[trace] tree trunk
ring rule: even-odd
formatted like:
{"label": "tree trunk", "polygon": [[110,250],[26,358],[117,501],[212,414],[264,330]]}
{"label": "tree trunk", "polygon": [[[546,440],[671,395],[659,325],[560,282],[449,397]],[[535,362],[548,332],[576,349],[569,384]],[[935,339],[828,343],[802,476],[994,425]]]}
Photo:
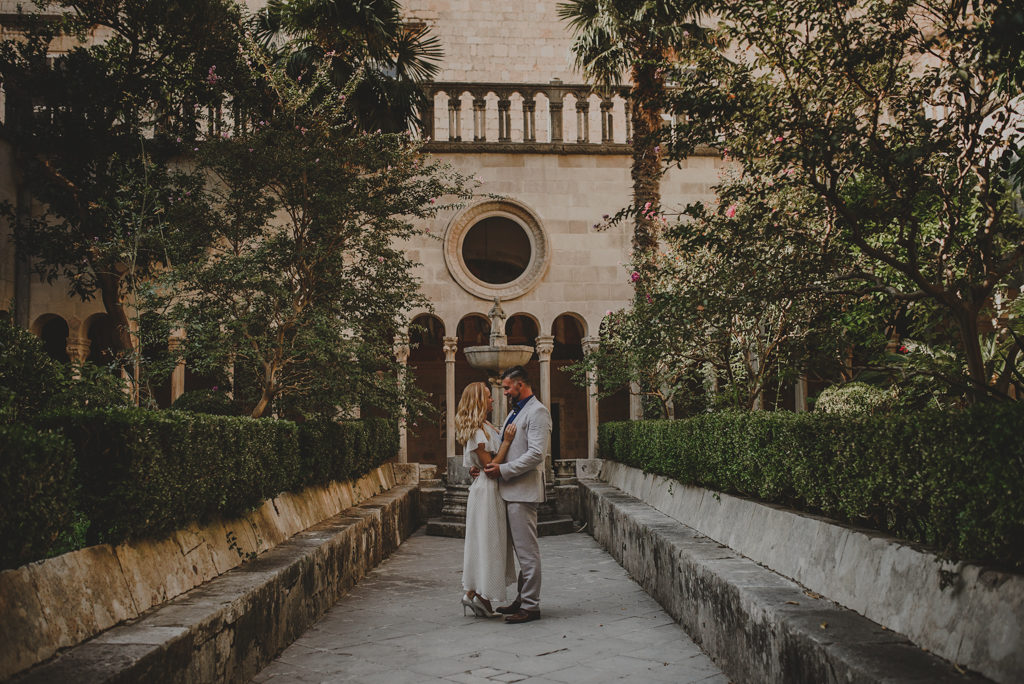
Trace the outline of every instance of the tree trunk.
{"label": "tree trunk", "polygon": [[262,395],[251,413],[251,418],[261,418],[271,403],[273,396],[268,390],[264,389]]}
{"label": "tree trunk", "polygon": [[957,320],[968,368],[968,374],[971,381],[972,390],[970,396],[972,403],[982,400],[987,396],[989,381],[985,371],[981,346],[979,339],[978,314],[972,307],[967,307],[958,313]]}
{"label": "tree trunk", "polygon": [[111,274],[102,274],[97,276],[97,280],[105,310],[110,317],[115,331],[115,340],[118,347],[115,351],[122,354],[131,352],[134,348],[130,327],[130,322],[120,293],[121,277]]}
{"label": "tree trunk", "polygon": [[642,213],[636,217],[633,240],[633,245],[636,261],[641,264],[656,251],[658,243],[658,221],[645,215],[644,208],[650,202],[649,208],[660,210],[660,167],[659,154],[656,150],[661,123],[660,96],[663,90],[662,78],[655,64],[658,57],[635,64],[632,70],[631,115],[633,132],[631,173],[635,206]]}

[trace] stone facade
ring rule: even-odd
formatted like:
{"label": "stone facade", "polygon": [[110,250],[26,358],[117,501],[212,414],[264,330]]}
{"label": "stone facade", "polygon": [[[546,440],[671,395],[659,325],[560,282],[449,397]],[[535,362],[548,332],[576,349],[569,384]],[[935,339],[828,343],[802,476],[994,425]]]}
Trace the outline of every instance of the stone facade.
{"label": "stone facade", "polygon": [[[594,225],[629,203],[632,189],[624,92],[594,94],[571,65],[571,36],[556,15],[557,0],[512,4],[498,0],[408,0],[403,4],[410,22],[424,22],[443,44],[445,54],[438,82],[430,86],[434,104],[427,148],[437,157],[480,180],[477,199],[430,222],[431,237],[416,238],[406,245],[434,312],[417,312],[437,332],[435,349],[412,349],[407,362],[440,411],[440,425],[408,426],[406,457],[444,467],[447,457],[462,450],[449,440],[448,409],[469,382],[487,379],[467,365],[461,348],[487,341],[475,339],[494,296],[500,296],[511,330],[509,344],[535,344],[537,336],[553,335],[553,362],[543,365],[552,396],[541,398],[557,409],[555,455],[564,459],[592,457],[598,419],[628,417],[628,396],[591,403],[585,389],[571,384],[562,367],[582,356],[583,346],[596,340],[604,315],[629,303],[632,291],[628,281],[631,229],[628,224],[601,231]],[[16,288],[15,255],[6,230],[0,241],[0,309],[6,309],[18,290],[22,323],[46,339],[51,352],[70,359],[96,357],[106,318],[98,298],[85,302],[67,296],[67,287],[59,280],[51,285],[36,277]],[[508,285],[490,286],[467,274],[459,243],[475,225],[475,215],[519,223],[530,240],[525,274]],[[707,198],[723,161],[711,153],[690,159],[666,176],[661,187],[666,208],[679,208],[692,201]],[[16,201],[13,162],[8,150],[0,147],[0,200]],[[186,389],[202,386],[202,380],[180,369],[167,390],[167,402]],[[443,337],[454,350],[454,394],[448,386]],[[535,358],[529,366],[539,380],[541,366]],[[263,5],[259,0],[248,0],[250,10]]]}

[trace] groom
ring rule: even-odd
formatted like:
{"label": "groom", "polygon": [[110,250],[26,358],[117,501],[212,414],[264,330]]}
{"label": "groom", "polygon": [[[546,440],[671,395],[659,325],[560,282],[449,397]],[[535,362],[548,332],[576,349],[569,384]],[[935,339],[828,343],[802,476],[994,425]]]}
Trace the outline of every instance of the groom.
{"label": "groom", "polygon": [[527,373],[522,366],[516,366],[505,371],[502,376],[503,392],[515,405],[503,427],[515,422],[517,431],[507,453],[504,463],[486,465],[484,474],[499,481],[499,493],[506,503],[508,525],[520,569],[518,580],[518,596],[510,605],[497,608],[497,612],[505,614],[505,623],[518,624],[540,619],[541,562],[537,537],[537,507],[545,499],[544,466],[550,442],[552,423],[549,411],[533,393]]}

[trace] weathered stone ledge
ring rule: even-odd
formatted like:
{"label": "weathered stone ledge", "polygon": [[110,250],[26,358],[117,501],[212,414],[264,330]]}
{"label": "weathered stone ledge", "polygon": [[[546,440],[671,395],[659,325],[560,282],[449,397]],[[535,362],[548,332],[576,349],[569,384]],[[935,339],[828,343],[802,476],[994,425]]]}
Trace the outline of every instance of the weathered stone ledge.
{"label": "weathered stone ledge", "polygon": [[301,634],[363,576],[393,552],[418,526],[416,485],[399,485],[304,531],[254,559],[128,623],[116,627],[13,679],[17,683],[184,682],[243,682],[248,681],[279,652]]}
{"label": "weathered stone ledge", "polygon": [[337,482],[296,493],[286,493],[264,503],[259,509],[242,518],[192,526],[161,540],[143,540],[116,546],[98,545],[0,573],[0,680],[52,657],[58,650],[72,647],[126,620],[134,619],[147,611],[241,565],[246,558],[265,552],[304,530],[394,486],[399,481],[415,481],[418,474],[400,466],[387,464],[352,482]]}
{"label": "weathered stone ledge", "polygon": [[825,599],[723,546],[616,488],[593,479],[581,479],[581,511],[591,533],[694,639],[735,682],[755,684],[906,683],[986,682],[979,675],[959,673],[953,665],[913,645],[909,640]]}
{"label": "weathered stone ledge", "polygon": [[843,525],[829,519],[687,485],[611,461],[601,461],[599,478],[706,536],[893,631],[907,636],[914,644],[1005,684],[1024,681],[1024,577],[969,564],[944,562],[925,549],[876,531]]}

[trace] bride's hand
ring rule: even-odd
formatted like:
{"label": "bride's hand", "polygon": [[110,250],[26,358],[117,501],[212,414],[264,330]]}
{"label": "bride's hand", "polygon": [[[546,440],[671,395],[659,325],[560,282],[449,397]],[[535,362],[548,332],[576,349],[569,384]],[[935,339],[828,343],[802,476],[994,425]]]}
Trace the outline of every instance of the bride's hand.
{"label": "bride's hand", "polygon": [[506,429],[503,437],[504,441],[510,443],[512,442],[517,429],[517,426],[514,424],[510,424]]}

